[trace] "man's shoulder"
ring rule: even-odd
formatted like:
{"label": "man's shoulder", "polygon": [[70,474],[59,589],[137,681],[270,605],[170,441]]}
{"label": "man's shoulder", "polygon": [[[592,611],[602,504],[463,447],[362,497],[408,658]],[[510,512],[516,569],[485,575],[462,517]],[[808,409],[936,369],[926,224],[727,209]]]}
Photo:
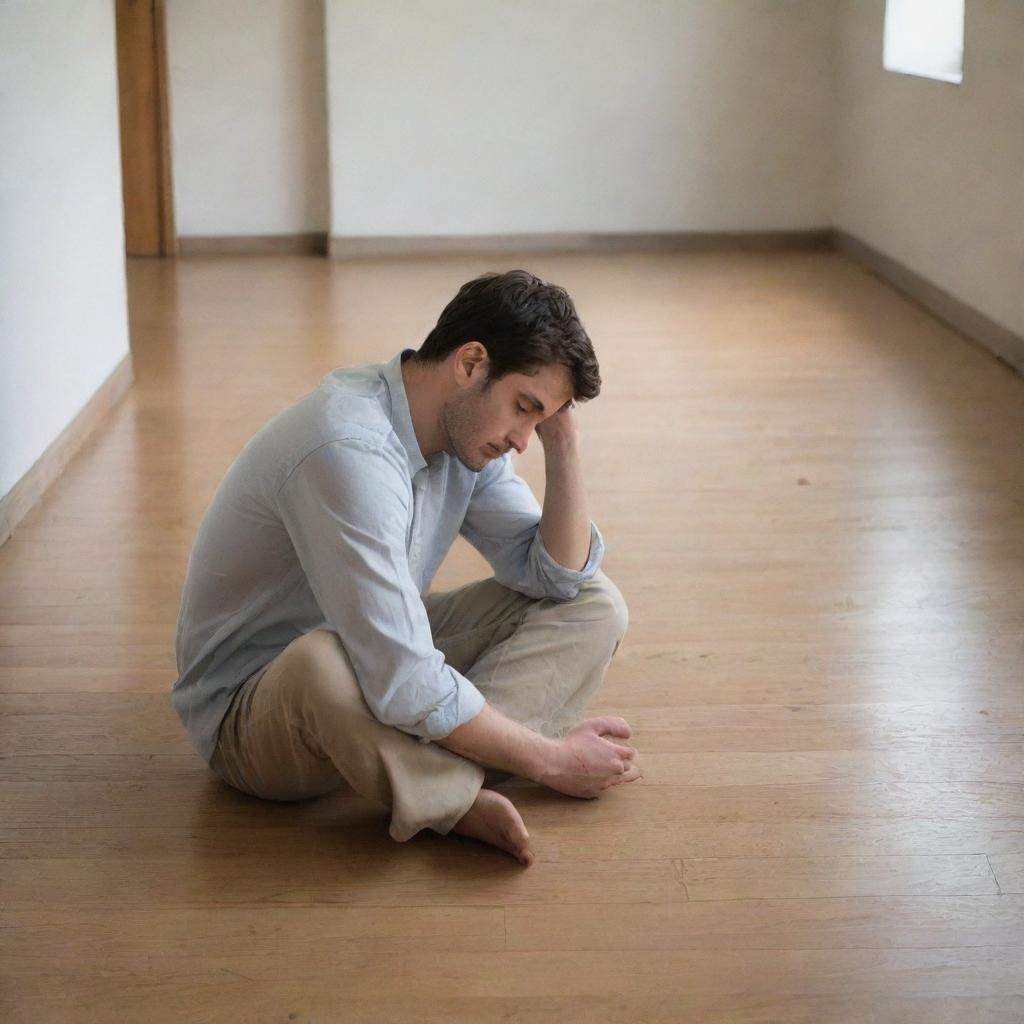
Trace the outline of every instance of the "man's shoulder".
{"label": "man's shoulder", "polygon": [[384,364],[376,363],[363,363],[357,365],[336,368],[321,378],[317,390],[321,390],[339,399],[370,399],[380,406],[387,390],[387,385],[384,375]]}
{"label": "man's shoulder", "polygon": [[347,427],[363,428],[369,435],[386,435],[391,429],[389,393],[381,364],[367,363],[349,367],[338,368],[323,376],[311,397],[318,400],[313,404],[329,429],[334,423]]}
{"label": "man's shoulder", "polygon": [[375,364],[334,370],[324,377],[316,388],[273,416],[250,440],[242,454],[249,472],[262,471],[278,486],[296,467],[314,453],[319,451],[321,459],[330,457],[331,453],[377,453],[400,468],[400,448],[390,418],[385,385]]}
{"label": "man's shoulder", "polygon": [[380,373],[381,367],[377,364],[365,364],[337,369],[324,376],[313,391],[289,407],[280,425],[284,431],[295,430],[298,449],[307,452],[331,441],[354,440],[370,446],[385,447],[393,432],[388,405],[386,383]]}
{"label": "man's shoulder", "polygon": [[381,393],[372,391],[369,382],[340,382],[336,374],[332,374],[310,395],[303,409],[296,412],[293,456],[298,463],[317,451],[320,457],[351,467],[358,464],[361,456],[381,456],[384,463],[393,462],[397,468],[401,466],[401,448],[385,404],[381,401]]}

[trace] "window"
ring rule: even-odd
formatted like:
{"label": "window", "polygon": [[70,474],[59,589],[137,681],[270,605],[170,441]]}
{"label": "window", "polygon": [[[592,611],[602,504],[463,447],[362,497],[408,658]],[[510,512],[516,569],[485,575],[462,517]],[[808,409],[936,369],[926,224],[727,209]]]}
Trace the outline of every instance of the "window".
{"label": "window", "polygon": [[958,84],[963,78],[964,0],[886,0],[884,32],[883,66],[886,70],[931,78]]}

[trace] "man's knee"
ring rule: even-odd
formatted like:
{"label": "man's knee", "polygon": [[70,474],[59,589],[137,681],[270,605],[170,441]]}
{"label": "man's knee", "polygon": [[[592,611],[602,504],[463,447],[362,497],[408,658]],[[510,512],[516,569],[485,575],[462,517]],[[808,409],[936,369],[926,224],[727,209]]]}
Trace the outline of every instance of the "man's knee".
{"label": "man's knee", "polygon": [[351,663],[338,635],[332,631],[319,629],[308,632],[291,643],[282,656],[287,664],[282,667],[295,699],[327,700],[334,703],[363,702]]}
{"label": "man's knee", "polygon": [[591,579],[585,582],[575,600],[586,604],[588,609],[588,617],[600,622],[603,628],[614,634],[617,648],[626,634],[629,623],[629,614],[626,602],[618,587],[604,572],[598,571]]}

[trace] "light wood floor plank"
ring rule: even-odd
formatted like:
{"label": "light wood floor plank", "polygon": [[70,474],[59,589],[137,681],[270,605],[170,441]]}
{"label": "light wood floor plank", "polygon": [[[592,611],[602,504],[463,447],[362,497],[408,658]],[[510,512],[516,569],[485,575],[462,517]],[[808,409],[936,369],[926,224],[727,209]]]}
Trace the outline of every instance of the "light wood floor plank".
{"label": "light wood floor plank", "polygon": [[327,941],[313,943],[308,937],[284,959],[279,948],[254,953],[242,948],[203,962],[153,958],[143,974],[127,968],[104,975],[72,973],[55,992],[51,973],[14,979],[4,999],[38,1000],[37,1005],[93,1007],[102,1000],[112,1019],[124,1019],[124,1013],[138,1001],[145,1007],[157,993],[186,998],[211,1019],[224,1019],[257,1007],[266,1014],[271,1000],[282,1010],[314,1015],[318,1006],[337,1016],[345,1012],[348,991],[388,993],[400,977],[402,990],[416,992],[423,1002],[448,999],[455,990],[463,997],[497,1001],[576,996],[635,1005],[656,989],[664,999],[673,998],[678,1013],[703,999],[749,998],[752,990],[791,999],[795,996],[858,1000],[904,998],[1018,999],[1024,952],[1020,947],[979,947],[956,950],[924,949],[762,950],[755,957],[750,950],[661,950],[494,952],[405,951],[389,954]]}
{"label": "light wood floor plank", "polygon": [[611,920],[605,906],[507,908],[508,948],[515,950],[725,950],[951,948],[1024,945],[1024,900],[1014,903],[1015,897],[992,895],[957,895],[937,897],[902,897],[700,901],[619,906]]}
{"label": "light wood floor plank", "polygon": [[521,1024],[549,1024],[551,1020],[573,1024],[679,1024],[682,1014],[706,1024],[865,1024],[1018,1024],[1024,1014],[1024,997],[822,996],[786,993],[767,1002],[756,994],[631,995],[627,998],[589,995],[516,997],[438,997],[428,1001],[389,992],[369,996],[341,996],[335,983],[250,980],[225,970],[221,978],[203,988],[194,979],[183,988],[143,979],[104,990],[89,980],[76,977],[66,990],[39,992],[39,986],[18,986],[6,1002],[0,994],[0,1009],[12,1007],[7,1018],[12,1024],[37,1023],[41,1011],[52,1024],[106,1024],[109,1020],[137,1013],[158,1024],[176,1024],[194,1014],[196,1005],[211,1005],[210,1020],[230,1018],[255,1022],[343,1020],[348,1024],[467,1024],[480,1021],[508,1020]]}
{"label": "light wood floor plank", "polygon": [[[377,908],[575,905],[600,902],[612,905],[678,902],[687,899],[677,871],[669,859],[639,861],[625,874],[620,863],[605,861],[542,861],[528,880],[511,865],[502,864],[468,841],[423,837],[408,856],[382,859],[377,851],[386,833],[367,820],[340,818],[350,834],[315,846],[296,838],[265,834],[257,838],[284,858],[303,848],[304,874],[286,880],[265,865],[214,854],[197,854],[191,862],[180,856],[131,859],[126,855],[90,859],[0,859],[7,911],[25,911],[26,920],[59,902],[67,910],[105,910],[245,907],[249,908],[351,906]],[[238,841],[225,840],[228,848],[241,849]]]}
{"label": "light wood floor plank", "polygon": [[821,899],[854,896],[951,896],[997,895],[1000,891],[988,857],[982,854],[943,856],[867,856],[687,859],[679,862],[681,880],[691,901],[816,898]]}

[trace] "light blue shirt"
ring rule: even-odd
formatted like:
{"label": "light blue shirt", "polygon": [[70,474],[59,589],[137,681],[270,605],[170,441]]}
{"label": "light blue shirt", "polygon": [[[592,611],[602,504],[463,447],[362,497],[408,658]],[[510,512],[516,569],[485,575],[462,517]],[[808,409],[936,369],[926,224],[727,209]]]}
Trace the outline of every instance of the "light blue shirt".
{"label": "light blue shirt", "polygon": [[480,712],[486,700],[470,680],[448,665],[435,646],[422,598],[456,536],[461,533],[489,562],[499,583],[532,597],[571,601],[599,568],[604,552],[603,537],[592,522],[589,561],[579,572],[562,566],[546,551],[539,529],[541,509],[529,486],[516,475],[508,452],[474,473],[444,451],[424,459],[415,435],[401,370],[408,348],[386,363],[338,369],[323,378],[318,388],[274,417],[247,443],[222,480],[201,523],[189,562],[177,621],[176,654],[179,675],[169,696],[199,754],[208,762],[214,754],[220,724],[238,687],[302,633],[327,628],[340,636],[368,706],[377,719],[427,741],[444,737]]}

